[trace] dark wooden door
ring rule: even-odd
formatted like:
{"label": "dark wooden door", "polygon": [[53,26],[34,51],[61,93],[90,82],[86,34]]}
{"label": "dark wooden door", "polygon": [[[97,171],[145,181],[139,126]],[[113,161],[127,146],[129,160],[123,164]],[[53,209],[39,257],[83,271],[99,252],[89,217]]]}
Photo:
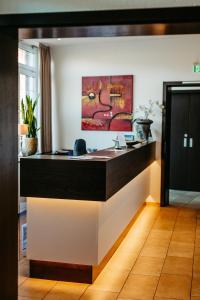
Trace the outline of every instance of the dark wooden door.
{"label": "dark wooden door", "polygon": [[200,168],[200,121],[200,91],[197,90],[193,91],[186,91],[182,90],[180,91],[172,91],[171,96],[171,128],[170,151],[170,188],[172,189],[196,191],[200,191],[200,179],[198,175]]}
{"label": "dark wooden door", "polygon": [[192,191],[200,191],[200,137],[200,91],[190,92],[189,115],[189,126],[188,155],[188,189]]}
{"label": "dark wooden door", "polygon": [[189,94],[187,93],[181,92],[172,92],[171,99],[171,129],[170,152],[170,189],[178,189],[182,190],[187,189],[187,185],[188,185],[187,181],[188,167],[187,159],[188,151],[187,147],[184,147],[184,135],[188,133],[188,129],[189,115],[188,111],[189,103]]}

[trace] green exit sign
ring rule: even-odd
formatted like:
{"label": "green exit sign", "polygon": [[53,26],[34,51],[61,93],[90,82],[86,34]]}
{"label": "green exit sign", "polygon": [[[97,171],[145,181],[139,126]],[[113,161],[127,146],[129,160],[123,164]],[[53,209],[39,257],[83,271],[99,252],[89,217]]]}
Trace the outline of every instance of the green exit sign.
{"label": "green exit sign", "polygon": [[194,64],[193,67],[193,72],[198,73],[200,73],[200,64]]}

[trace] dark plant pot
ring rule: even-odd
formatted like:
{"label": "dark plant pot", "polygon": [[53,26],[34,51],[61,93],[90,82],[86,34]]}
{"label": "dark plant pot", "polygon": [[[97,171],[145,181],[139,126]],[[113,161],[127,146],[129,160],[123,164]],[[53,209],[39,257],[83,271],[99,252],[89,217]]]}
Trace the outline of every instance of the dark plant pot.
{"label": "dark plant pot", "polygon": [[133,121],[136,122],[139,126],[140,124],[145,140],[148,141],[149,137],[152,136],[150,127],[151,127],[152,122],[153,124],[153,120],[147,119],[137,119]]}

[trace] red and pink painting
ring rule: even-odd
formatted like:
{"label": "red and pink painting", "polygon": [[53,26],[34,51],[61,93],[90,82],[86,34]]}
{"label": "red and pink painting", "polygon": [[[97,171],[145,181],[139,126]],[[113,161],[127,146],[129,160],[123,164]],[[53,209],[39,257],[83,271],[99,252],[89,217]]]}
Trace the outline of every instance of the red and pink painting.
{"label": "red and pink painting", "polygon": [[132,126],[133,96],[133,75],[124,75],[120,76],[102,76],[82,77],[82,130],[90,130],[113,131],[132,131]]}

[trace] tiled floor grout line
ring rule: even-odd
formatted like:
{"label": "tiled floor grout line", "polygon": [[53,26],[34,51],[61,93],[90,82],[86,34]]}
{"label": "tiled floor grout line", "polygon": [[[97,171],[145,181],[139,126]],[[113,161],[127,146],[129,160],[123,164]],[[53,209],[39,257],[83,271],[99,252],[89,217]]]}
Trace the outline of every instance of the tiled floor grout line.
{"label": "tiled floor grout line", "polygon": [[[25,283],[26,280],[27,282],[28,278],[27,276],[19,285],[18,283],[18,290],[20,286]],[[19,278],[19,275],[18,276]]]}
{"label": "tiled floor grout line", "polygon": [[155,291],[153,298],[154,300],[156,296],[156,294],[160,280],[164,266],[167,256],[169,250],[170,244],[171,243],[173,234],[177,220],[179,211],[180,211],[180,208],[178,208],[178,209],[175,220],[174,225],[173,227],[171,236],[169,242],[167,249],[166,255],[165,255],[163,264],[161,270],[158,281]]}
{"label": "tiled floor grout line", "polygon": [[[129,272],[125,281],[122,287],[119,292],[117,292],[118,294],[117,299],[119,295],[127,280],[127,279],[129,276],[136,262],[138,257],[139,257],[139,255],[142,250],[140,250],[134,263],[133,266]],[[81,300],[81,299],[86,292],[90,286],[90,284],[85,290],[82,295],[77,299],[80,300]],[[141,248],[142,249],[151,231],[151,229],[150,229],[149,233],[146,238]],[[153,226],[156,220],[154,221],[152,226]],[[128,231],[130,232],[130,231],[132,228]],[[159,211],[157,214],[158,216]],[[117,248],[116,252],[118,250]],[[144,208],[145,210],[145,207]],[[134,224],[133,225],[134,227]],[[126,237],[125,238],[126,240]]]}
{"label": "tiled floor grout line", "polygon": [[[197,209],[193,208],[188,213],[187,210],[191,207],[183,206],[171,206],[172,210],[165,210],[161,208],[156,209],[151,211],[149,215],[145,213],[141,218],[147,218],[147,222],[143,224],[139,222],[138,227],[133,225],[129,231],[133,229],[133,243],[140,242],[137,247],[137,251],[131,251],[130,253],[134,254],[133,264],[129,265],[130,271],[126,267],[127,274],[122,285],[122,287],[118,285],[119,292],[109,289],[97,289],[98,291],[108,293],[113,293],[118,300],[123,289],[131,275],[135,266],[138,261],[147,241],[154,229],[159,231],[171,231],[171,236],[167,235],[164,239],[168,238],[168,244],[163,242],[163,245],[159,245],[159,239],[162,241],[162,234],[157,235],[157,233],[151,237],[154,239],[158,239],[156,243],[157,247],[162,246],[167,247],[161,252],[165,252],[160,255],[161,258],[164,253],[163,262],[159,271],[155,274],[151,272],[146,274],[146,272],[140,274],[144,276],[156,276],[158,281],[154,283],[155,287],[155,291],[152,299],[160,296],[155,294],[157,294],[159,285],[162,281],[161,282],[161,277],[163,274],[180,276],[185,275],[190,278],[190,291],[189,288],[189,278],[188,281],[188,292],[190,292],[190,299],[192,299],[192,283],[194,278],[195,260],[195,251],[197,244],[197,238],[198,240],[197,232],[198,220]],[[170,270],[163,273],[164,267],[170,250],[170,245],[172,241],[186,243],[192,243],[193,247],[193,255],[190,262],[190,273],[192,268],[192,273],[181,274],[180,272],[171,273]],[[52,291],[59,283],[57,280],[49,290],[45,292],[45,295],[32,299],[45,300]],[[77,300],[81,300],[92,284],[89,284],[82,290],[80,295],[77,295]],[[186,237],[182,235],[182,231],[190,231],[195,234],[195,239],[191,235],[188,242],[187,235]],[[22,275],[26,272],[26,268],[20,275],[23,277],[27,277],[17,286],[20,287],[24,284],[26,285],[26,281],[30,278]],[[179,232],[182,237],[180,241],[175,236],[173,241],[173,235],[176,231],[174,230],[181,231]],[[175,300],[179,299],[178,295],[172,295],[178,298],[169,297],[171,298],[165,298],[165,294],[163,297],[167,300],[171,299]],[[191,218],[192,222],[189,227],[190,229],[185,225],[188,221],[190,224],[189,218]],[[161,224],[159,224],[153,228],[160,217]],[[173,223],[168,225],[168,223],[171,219],[174,220],[174,225]],[[141,231],[141,234],[137,235],[137,231]],[[170,254],[173,256],[176,256],[175,252]],[[181,227],[176,223],[180,221]],[[21,296],[22,298],[29,299],[24,296]],[[156,257],[153,253],[151,257]],[[147,253],[143,253],[145,254],[150,258]],[[182,258],[187,256],[181,255]],[[134,228],[136,233],[134,236]],[[199,297],[194,297],[195,300]],[[170,229],[165,229],[169,227]],[[192,246],[191,249],[192,252]],[[23,262],[22,265],[23,268]]]}
{"label": "tiled floor grout line", "polygon": [[[115,292],[118,294],[117,297],[118,300],[119,295],[120,294],[125,284],[126,283],[129,276],[139,256],[141,251],[142,251],[144,245],[151,231],[151,230],[150,228],[150,230],[146,238],[145,239],[143,244],[142,245],[141,249],[138,253],[137,257],[130,271],[129,271],[127,276],[125,280],[123,285],[122,286],[122,287],[119,292]],[[86,292],[86,291],[89,287],[89,285],[87,288],[84,292],[80,297],[78,300],[82,300],[81,299]],[[152,228],[156,220],[158,216],[159,212],[158,211],[156,218],[155,216],[155,221],[154,221],[152,226],[151,228]],[[134,224],[133,225],[134,227]]]}
{"label": "tiled floor grout line", "polygon": [[54,287],[55,289],[55,285],[56,286],[58,282],[56,281],[54,285],[49,289],[51,290],[48,290],[48,291],[45,295],[41,297],[41,300],[45,299],[45,298],[53,289]]}
{"label": "tiled floor grout line", "polygon": [[79,297],[77,300],[80,300],[84,295],[88,289],[92,284],[88,284],[88,285],[81,295]]}
{"label": "tiled floor grout line", "polygon": [[151,227],[151,229],[150,229],[148,234],[142,246],[140,251],[139,251],[136,259],[131,269],[128,274],[126,279],[123,285],[122,286],[122,287],[119,292],[117,298],[118,299],[120,294],[126,283],[128,278],[136,263],[138,259],[138,256],[139,258],[141,252],[142,252],[144,245],[148,238],[155,223],[159,215],[160,209],[159,210],[157,213],[157,216],[156,216],[154,221]]}
{"label": "tiled floor grout line", "polygon": [[83,292],[78,299],[79,300],[82,298],[88,289],[92,284],[89,284]]}
{"label": "tiled floor grout line", "polygon": [[196,238],[197,224],[197,214],[196,216],[196,223],[195,236],[194,247],[193,258],[192,271],[191,282],[190,297],[191,300],[192,296],[192,291],[193,277],[194,265],[195,261],[194,260],[195,256],[195,252]]}
{"label": "tiled floor grout line", "polygon": [[[41,300],[45,300],[45,298],[52,290],[58,283],[57,280],[54,286],[53,284],[53,286],[45,295],[41,297]],[[84,295],[88,289],[92,284],[89,284],[84,291],[77,300],[80,300]],[[149,233],[144,241],[143,245],[142,245],[141,249],[138,254],[137,257],[138,259],[140,252],[141,252],[144,245],[151,231],[151,229],[150,229]],[[152,227],[150,228],[152,228],[155,222],[158,217],[159,212],[156,213],[157,217],[156,215],[155,220],[153,223]],[[18,288],[26,281],[29,279],[27,278],[21,283],[20,284],[19,286],[18,284]],[[127,276],[128,279],[128,277],[129,275],[133,268],[134,267],[132,267]],[[117,292],[118,294],[119,295],[121,291],[120,289],[120,292]],[[135,265],[135,264],[134,262],[133,266]],[[136,261],[135,262],[138,260],[136,258]],[[125,281],[126,282],[127,279]]]}

